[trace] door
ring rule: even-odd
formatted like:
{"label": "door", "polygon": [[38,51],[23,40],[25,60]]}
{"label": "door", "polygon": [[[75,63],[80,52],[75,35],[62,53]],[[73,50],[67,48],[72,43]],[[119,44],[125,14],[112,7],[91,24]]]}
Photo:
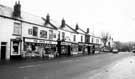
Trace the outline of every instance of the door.
{"label": "door", "polygon": [[72,55],[71,54],[71,49],[69,45],[68,46],[68,56]]}
{"label": "door", "polygon": [[6,58],[6,42],[1,42],[1,60],[5,60]]}

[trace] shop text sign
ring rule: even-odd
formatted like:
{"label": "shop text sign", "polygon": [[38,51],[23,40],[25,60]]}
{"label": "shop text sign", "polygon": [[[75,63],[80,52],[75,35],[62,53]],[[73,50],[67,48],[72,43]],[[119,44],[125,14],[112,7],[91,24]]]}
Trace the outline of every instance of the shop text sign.
{"label": "shop text sign", "polygon": [[52,44],[57,44],[57,42],[55,41],[49,41],[45,40],[33,39],[25,39],[25,42],[28,42],[39,43]]}
{"label": "shop text sign", "polygon": [[61,42],[61,45],[71,45],[71,43],[67,42]]}

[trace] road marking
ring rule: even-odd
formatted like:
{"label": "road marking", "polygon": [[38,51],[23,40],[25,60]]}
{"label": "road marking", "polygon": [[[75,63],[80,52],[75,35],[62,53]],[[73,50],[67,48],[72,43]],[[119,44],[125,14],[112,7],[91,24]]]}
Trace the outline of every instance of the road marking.
{"label": "road marking", "polygon": [[35,65],[31,65],[21,66],[17,68],[27,68],[40,66],[42,64],[39,64]]}

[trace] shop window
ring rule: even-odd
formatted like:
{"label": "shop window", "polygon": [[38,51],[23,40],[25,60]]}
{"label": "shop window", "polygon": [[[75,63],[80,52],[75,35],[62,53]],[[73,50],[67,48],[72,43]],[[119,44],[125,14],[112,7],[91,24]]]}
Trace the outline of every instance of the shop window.
{"label": "shop window", "polygon": [[13,43],[12,50],[13,50],[11,55],[18,55],[19,53],[19,42],[17,41],[13,41]]}
{"label": "shop window", "polygon": [[82,51],[83,47],[84,46],[79,46],[78,49],[78,51]]}
{"label": "shop window", "polygon": [[76,35],[74,35],[74,39],[72,40],[76,41]]}
{"label": "shop window", "polygon": [[52,40],[53,38],[53,30],[49,30],[49,39]]}
{"label": "shop window", "polygon": [[21,35],[21,24],[19,23],[14,22],[14,29],[13,34],[17,35]]}
{"label": "shop window", "polygon": [[37,27],[33,27],[33,36],[38,36],[38,28]]}
{"label": "shop window", "polygon": [[47,31],[43,30],[40,30],[40,37],[43,38],[47,38]]}
{"label": "shop window", "polygon": [[81,42],[83,42],[83,36],[81,36]]}

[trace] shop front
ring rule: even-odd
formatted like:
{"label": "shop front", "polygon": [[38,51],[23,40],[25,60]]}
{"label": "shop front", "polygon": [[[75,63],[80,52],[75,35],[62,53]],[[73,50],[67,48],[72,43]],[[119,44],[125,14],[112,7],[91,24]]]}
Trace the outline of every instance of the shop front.
{"label": "shop front", "polygon": [[85,43],[79,42],[78,45],[78,52],[79,54],[83,54],[84,52],[85,47]]}
{"label": "shop front", "polygon": [[24,54],[25,52],[24,57],[31,57],[29,58],[34,57],[40,57],[49,56],[53,56],[53,58],[55,54],[56,56],[57,50],[57,45],[56,47],[57,43],[56,41],[52,41],[40,39],[36,39],[24,38]]}
{"label": "shop front", "polygon": [[94,44],[90,43],[88,45],[88,53],[89,55],[92,54],[93,50],[93,45]]}
{"label": "shop front", "polygon": [[66,56],[70,56],[71,54],[71,43],[69,42],[61,42],[61,53],[59,54]]}
{"label": "shop front", "polygon": [[71,54],[73,55],[77,55],[78,53],[78,43],[72,43],[71,46]]}
{"label": "shop front", "polygon": [[95,52],[96,53],[100,53],[100,44],[94,44]]}
{"label": "shop front", "polygon": [[84,50],[83,54],[86,55],[88,54],[89,48],[89,44],[85,44],[84,46]]}
{"label": "shop front", "polygon": [[11,39],[10,42],[10,59],[12,60],[16,60],[21,59],[21,48],[22,42],[21,38],[14,38],[16,39]]}

